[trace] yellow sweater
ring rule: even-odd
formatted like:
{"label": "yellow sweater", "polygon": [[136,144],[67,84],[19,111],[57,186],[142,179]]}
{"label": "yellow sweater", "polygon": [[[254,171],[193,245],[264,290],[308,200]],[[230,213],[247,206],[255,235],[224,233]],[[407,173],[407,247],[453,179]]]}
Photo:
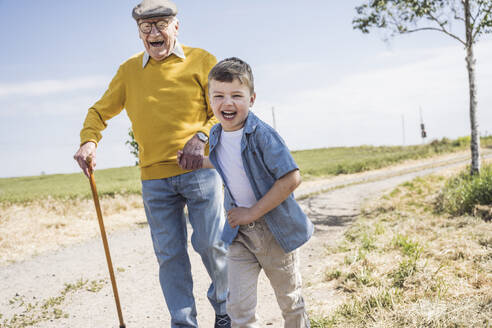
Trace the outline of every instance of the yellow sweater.
{"label": "yellow sweater", "polygon": [[188,172],[179,168],[176,162],[176,154],[195,133],[201,131],[208,135],[211,127],[217,123],[208,102],[207,78],[210,70],[216,63],[216,58],[205,50],[183,46],[185,60],[172,54],[162,61],[156,61],[151,58],[144,69],[142,66],[143,52],[132,57],[121,65],[102,98],[89,109],[80,135],[82,144],[89,141],[98,142],[101,138],[101,131],[107,126],[106,121],[118,114],[125,108],[130,119],[135,138],[139,146],[139,158],[142,180],[158,179],[174,176]]}

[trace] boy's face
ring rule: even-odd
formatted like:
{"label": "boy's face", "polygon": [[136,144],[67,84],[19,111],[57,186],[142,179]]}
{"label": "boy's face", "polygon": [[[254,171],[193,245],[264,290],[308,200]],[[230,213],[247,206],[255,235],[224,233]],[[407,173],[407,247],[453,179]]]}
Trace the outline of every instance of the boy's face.
{"label": "boy's face", "polygon": [[241,83],[238,79],[235,79],[231,82],[224,82],[213,80],[209,82],[210,103],[215,116],[220,122],[224,131],[235,131],[241,129],[244,125],[249,112],[249,108],[254,104],[256,93],[251,94],[247,85]]}

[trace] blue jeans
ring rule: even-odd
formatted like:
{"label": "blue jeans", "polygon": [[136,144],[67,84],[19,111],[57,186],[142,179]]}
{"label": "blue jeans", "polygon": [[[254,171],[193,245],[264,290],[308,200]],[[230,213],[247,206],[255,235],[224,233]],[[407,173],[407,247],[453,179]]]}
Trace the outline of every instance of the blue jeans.
{"label": "blue jeans", "polygon": [[188,208],[188,217],[193,230],[191,240],[193,248],[199,253],[212,281],[207,295],[216,313],[220,315],[226,314],[227,278],[226,257],[227,247],[221,240],[221,235],[225,220],[223,204],[221,179],[215,170],[207,169],[201,169],[188,173],[163,179],[149,180],[142,180],[142,191],[145,210],[151,233],[154,249],[159,265],[159,277],[161,286],[171,317],[171,327],[197,327],[195,300],[193,296],[193,285],[190,260],[187,251],[187,230],[184,209],[185,203]]}

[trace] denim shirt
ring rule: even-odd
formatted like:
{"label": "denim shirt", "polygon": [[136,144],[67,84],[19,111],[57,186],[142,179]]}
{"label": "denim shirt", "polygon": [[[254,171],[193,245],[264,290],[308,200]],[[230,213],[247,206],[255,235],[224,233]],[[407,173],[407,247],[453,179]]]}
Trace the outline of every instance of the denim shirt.
{"label": "denim shirt", "polygon": [[[277,132],[251,112],[249,112],[243,131],[241,142],[241,155],[244,169],[257,200],[261,199],[272,187],[275,182],[286,174],[299,168],[298,167],[284,142]],[[268,227],[285,252],[293,251],[309,240],[313,233],[314,227],[295,200],[294,195],[290,194],[286,200],[266,214],[264,218]],[[225,182],[223,171],[218,164],[216,147],[219,142],[222,129],[221,124],[217,124],[211,128],[209,142],[210,148],[209,159]],[[221,239],[228,244],[232,243],[238,232],[238,227],[232,228],[226,220]],[[225,199],[223,203],[227,212],[236,205],[226,183],[224,190]]]}

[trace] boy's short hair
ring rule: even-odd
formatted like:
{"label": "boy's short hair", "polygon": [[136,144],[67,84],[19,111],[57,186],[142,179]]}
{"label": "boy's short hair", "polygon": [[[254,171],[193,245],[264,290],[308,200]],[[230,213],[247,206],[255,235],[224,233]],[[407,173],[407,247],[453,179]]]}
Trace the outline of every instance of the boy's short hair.
{"label": "boy's short hair", "polygon": [[208,76],[209,81],[214,80],[221,82],[233,82],[234,79],[238,79],[241,83],[246,85],[249,89],[251,94],[255,93],[254,92],[254,81],[252,71],[250,66],[244,61],[236,57],[231,57],[220,61],[213,67]]}

